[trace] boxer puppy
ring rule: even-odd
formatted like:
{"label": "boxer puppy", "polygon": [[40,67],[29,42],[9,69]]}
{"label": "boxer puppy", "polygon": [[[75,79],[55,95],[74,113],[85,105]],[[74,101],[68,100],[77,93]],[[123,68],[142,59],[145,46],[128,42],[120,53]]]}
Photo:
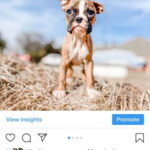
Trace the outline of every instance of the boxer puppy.
{"label": "boxer puppy", "polygon": [[57,90],[53,91],[53,96],[60,98],[66,96],[66,80],[71,82],[73,73],[72,66],[75,65],[83,65],[83,78],[86,83],[88,97],[94,98],[101,94],[99,90],[99,92],[94,89],[93,65],[92,57],[93,49],[92,40],[90,34],[92,31],[92,27],[94,24],[96,20],[96,14],[100,14],[104,11],[104,7],[100,3],[89,0],[60,0],[63,11],[66,13],[67,32],[62,48],[62,57],[60,66],[59,85]]}

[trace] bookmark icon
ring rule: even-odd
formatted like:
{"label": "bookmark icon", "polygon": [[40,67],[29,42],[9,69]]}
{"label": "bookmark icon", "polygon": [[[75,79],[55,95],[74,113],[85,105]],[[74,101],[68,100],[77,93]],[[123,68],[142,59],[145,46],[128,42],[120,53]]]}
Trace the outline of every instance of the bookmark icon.
{"label": "bookmark icon", "polygon": [[39,137],[40,137],[42,142],[44,142],[45,138],[47,137],[47,133],[38,133]]}
{"label": "bookmark icon", "polygon": [[144,133],[136,133],[135,136],[135,141],[136,143],[140,142],[144,143],[145,139],[144,141],[145,137],[144,139]]}

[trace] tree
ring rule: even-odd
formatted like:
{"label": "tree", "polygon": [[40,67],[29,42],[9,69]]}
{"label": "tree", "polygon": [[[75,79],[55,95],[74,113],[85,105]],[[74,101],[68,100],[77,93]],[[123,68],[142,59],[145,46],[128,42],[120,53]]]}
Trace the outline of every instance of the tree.
{"label": "tree", "polygon": [[44,39],[42,35],[38,33],[34,33],[36,32],[32,33],[23,33],[23,34],[19,36],[18,41],[22,47],[27,53],[31,51],[36,50],[43,48],[44,44]]}
{"label": "tree", "polygon": [[52,41],[50,42],[49,43],[45,45],[45,48],[46,54],[52,53],[56,53],[60,54],[60,48],[54,48],[53,44],[54,46],[54,42]]}
{"label": "tree", "polygon": [[60,49],[55,48],[54,46],[54,42],[52,41],[48,43],[43,42],[45,41],[42,35],[38,33],[25,33],[21,35],[18,39],[18,41],[25,51],[27,53],[31,56],[32,61],[37,62],[39,62],[42,58],[43,57],[50,53],[60,53]]}
{"label": "tree", "polygon": [[0,51],[1,53],[6,46],[6,43],[1,37],[0,35]]}

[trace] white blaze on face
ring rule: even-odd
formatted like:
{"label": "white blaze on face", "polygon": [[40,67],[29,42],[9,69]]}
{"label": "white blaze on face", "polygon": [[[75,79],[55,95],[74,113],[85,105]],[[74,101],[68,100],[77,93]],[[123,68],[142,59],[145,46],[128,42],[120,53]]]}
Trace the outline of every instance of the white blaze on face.
{"label": "white blaze on face", "polygon": [[65,5],[67,2],[67,0],[62,0],[61,3],[61,5]]}
{"label": "white blaze on face", "polygon": [[84,15],[85,7],[85,3],[86,5],[85,0],[80,0],[79,7],[79,13],[78,17],[81,17],[85,20],[87,20],[87,18],[85,14]]}

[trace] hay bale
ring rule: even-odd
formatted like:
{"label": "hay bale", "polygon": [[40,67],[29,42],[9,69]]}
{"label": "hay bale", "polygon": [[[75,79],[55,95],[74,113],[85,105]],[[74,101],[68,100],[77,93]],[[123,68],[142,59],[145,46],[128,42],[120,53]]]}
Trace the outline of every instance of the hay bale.
{"label": "hay bale", "polygon": [[59,70],[58,68],[50,67],[40,64],[36,64],[24,62],[14,59],[15,58],[1,56],[0,59],[0,110],[39,110],[43,111],[50,110],[150,110],[150,95],[148,90],[148,92],[143,89],[136,87],[136,86],[124,83],[117,83],[109,82],[105,81],[101,87],[95,80],[95,87],[97,90],[101,90],[101,96],[93,100],[88,97],[86,93],[86,89],[84,84],[81,79],[81,75],[77,71],[74,76],[74,82],[67,85],[67,96],[59,100],[52,96],[52,91],[57,88],[58,82],[58,78]]}

